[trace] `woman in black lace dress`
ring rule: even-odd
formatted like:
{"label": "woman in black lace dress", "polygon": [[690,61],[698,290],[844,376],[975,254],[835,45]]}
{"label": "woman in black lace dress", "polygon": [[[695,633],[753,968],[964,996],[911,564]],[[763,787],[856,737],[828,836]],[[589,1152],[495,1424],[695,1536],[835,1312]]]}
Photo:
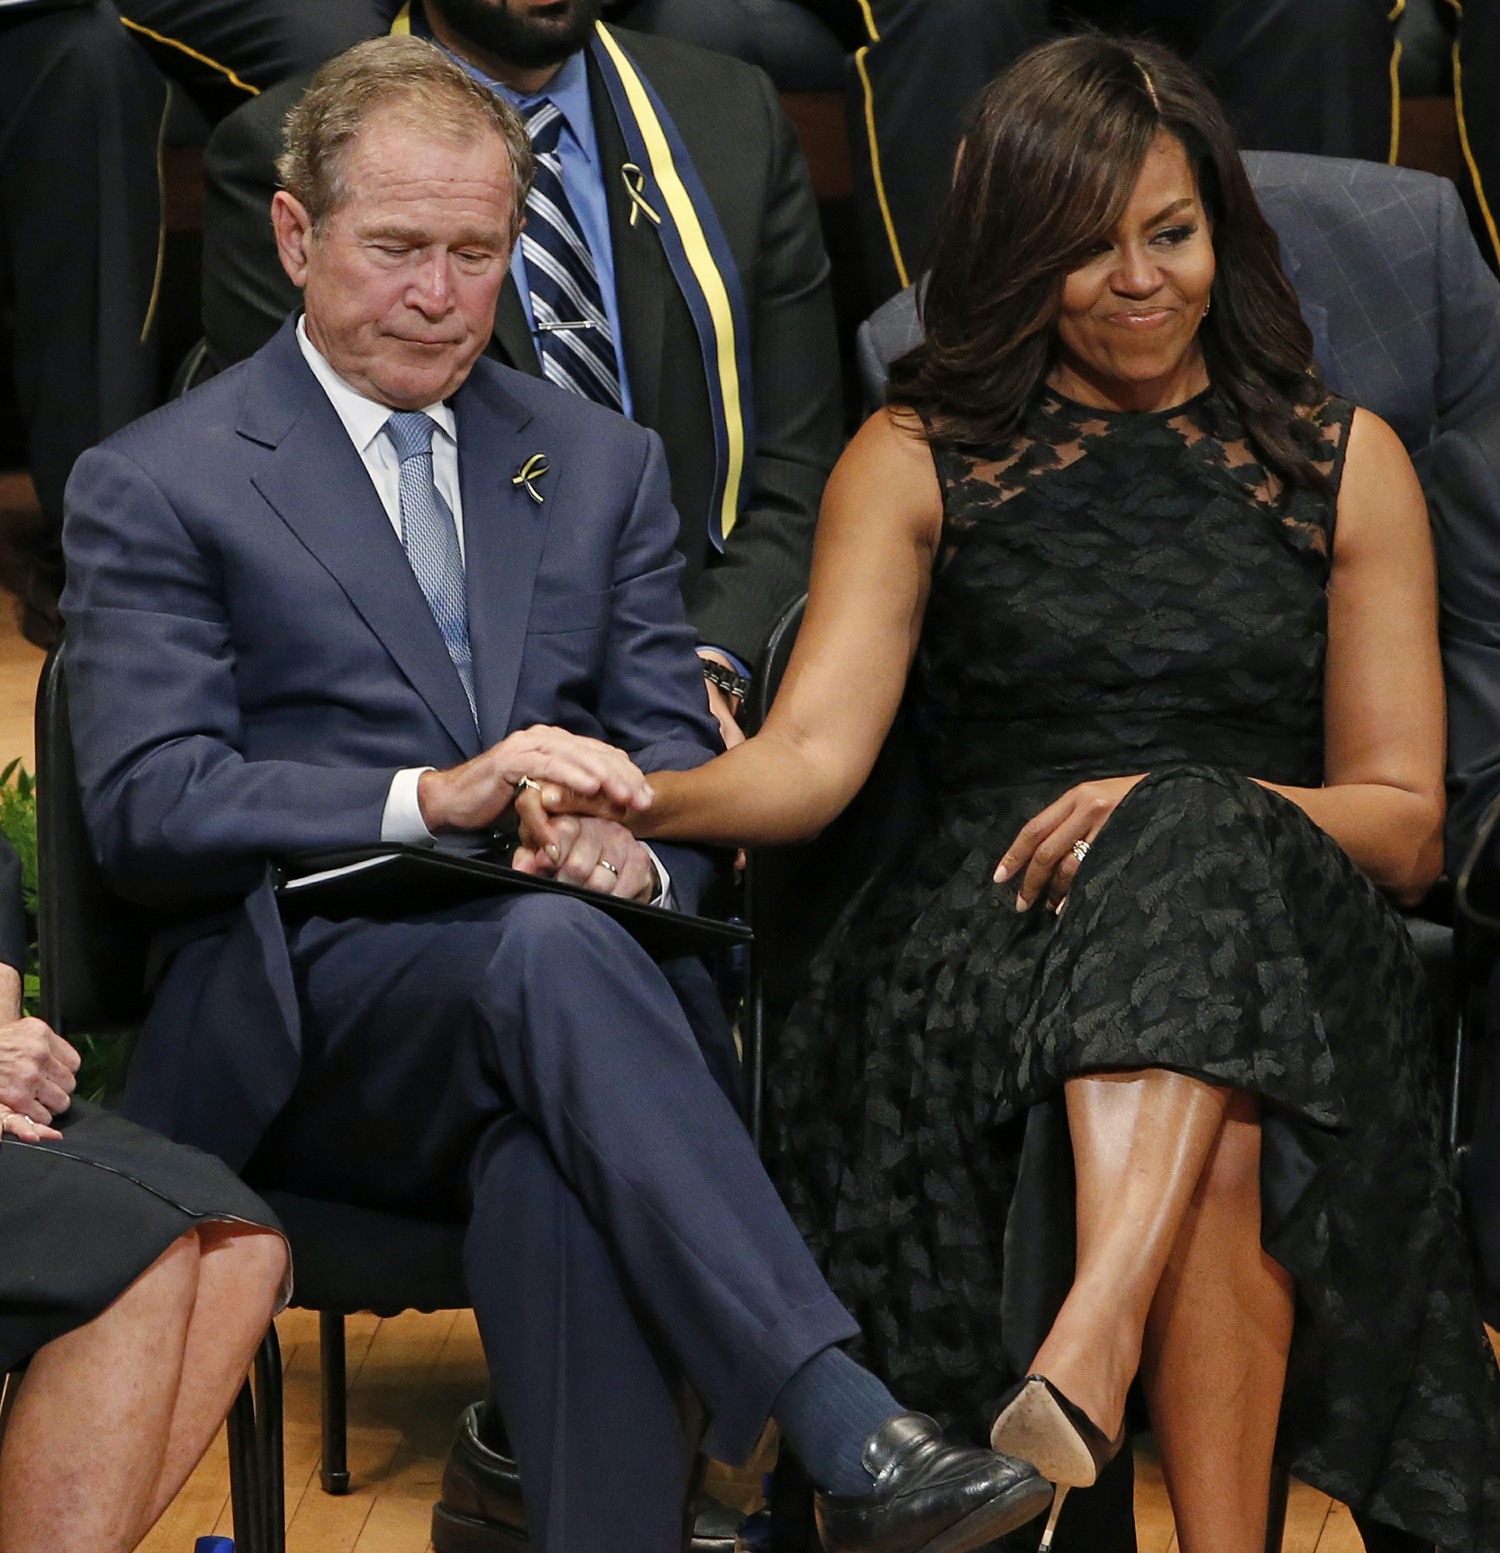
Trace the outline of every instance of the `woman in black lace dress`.
{"label": "woman in black lace dress", "polygon": [[997,1447],[1028,1457],[1061,1486],[1088,1484],[1118,1443],[1128,1385],[1142,1378],[1184,1553],[1260,1553],[1272,1454],[1371,1521],[1463,1553],[1500,1549],[1500,1378],[1476,1314],[1439,1127],[1420,974],[1392,901],[1417,901],[1440,869],[1444,720],[1430,542],[1420,487],[1393,432],[1321,387],[1309,338],[1221,116],[1204,87],[1166,52],[1100,38],[1072,38],[1029,54],[981,99],[932,264],[923,346],[896,366],[892,408],[860,431],[828,486],[805,629],[766,730],[694,773],[661,773],[642,834],[764,844],[816,833],[863,783],[908,686],[927,798],[912,835],[843,914],[782,1043],[772,1087],[773,1151],[791,1208],[866,1333],[866,1357],[905,1394],[990,1424]]}

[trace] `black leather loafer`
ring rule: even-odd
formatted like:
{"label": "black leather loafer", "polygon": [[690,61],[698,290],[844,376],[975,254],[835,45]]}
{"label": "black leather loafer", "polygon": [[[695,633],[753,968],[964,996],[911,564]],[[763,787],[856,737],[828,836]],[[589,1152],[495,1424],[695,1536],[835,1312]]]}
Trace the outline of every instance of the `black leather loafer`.
{"label": "black leather loafer", "polygon": [[465,1408],[443,1474],[441,1496],[433,1511],[431,1538],[436,1553],[529,1553],[530,1547],[519,1473],[515,1461],[485,1444],[480,1435],[479,1418],[481,1402]]}
{"label": "black leather loafer", "polygon": [[[474,1403],[462,1413],[458,1434],[445,1467],[440,1500],[434,1507],[430,1537],[437,1553],[531,1553],[519,1474],[515,1461],[485,1444],[480,1432],[480,1403]],[[734,1553],[739,1515],[705,1496],[699,1502],[690,1546],[691,1553]]]}
{"label": "black leather loafer", "polygon": [[944,1440],[933,1418],[908,1412],[892,1418],[865,1443],[862,1461],[876,1481],[868,1495],[845,1497],[818,1494],[816,1504],[818,1530],[827,1553],[963,1553],[991,1541],[1041,1514],[1052,1501],[1052,1487],[1030,1464],[980,1449],[953,1445]]}

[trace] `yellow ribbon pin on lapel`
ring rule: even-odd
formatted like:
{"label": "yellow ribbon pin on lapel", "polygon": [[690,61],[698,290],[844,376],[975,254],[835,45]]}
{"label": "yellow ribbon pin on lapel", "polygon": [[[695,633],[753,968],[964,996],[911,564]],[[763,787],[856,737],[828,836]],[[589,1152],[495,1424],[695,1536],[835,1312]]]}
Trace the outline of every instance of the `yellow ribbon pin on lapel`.
{"label": "yellow ribbon pin on lapel", "polygon": [[534,453],[518,469],[512,480],[513,485],[524,489],[534,502],[541,504],[545,499],[534,483],[548,473],[550,467],[545,453]]}
{"label": "yellow ribbon pin on lapel", "polygon": [[634,228],[638,214],[643,213],[655,225],[661,225],[661,217],[645,199],[643,193],[646,181],[645,174],[635,162],[628,162],[622,165],[622,177],[632,202],[629,223]]}

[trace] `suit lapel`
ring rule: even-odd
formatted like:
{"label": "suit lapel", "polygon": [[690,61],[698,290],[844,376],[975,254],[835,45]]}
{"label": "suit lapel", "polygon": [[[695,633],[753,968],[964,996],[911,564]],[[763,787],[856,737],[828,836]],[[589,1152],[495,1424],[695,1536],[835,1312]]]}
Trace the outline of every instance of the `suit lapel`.
{"label": "suit lapel", "polygon": [[[506,735],[514,705],[534,586],[548,525],[557,506],[564,450],[526,432],[532,416],[487,376],[473,380],[455,397],[461,492],[464,515],[468,612],[482,743],[486,748]],[[537,453],[545,454],[550,470],[531,482],[543,500],[539,503],[515,479],[521,468]]]}
{"label": "suit lapel", "polygon": [[642,424],[656,426],[660,407],[666,298],[676,285],[654,224],[642,214],[631,224],[632,205],[622,171],[630,158],[607,90],[591,54],[588,58],[588,80],[612,243],[623,358],[632,396],[633,419]]}
{"label": "suit lapel", "polygon": [[240,433],[273,449],[270,459],[253,480],[256,488],[312,555],[336,579],[354,607],[466,758],[479,752],[477,734],[462,685],[399,540],[361,460],[337,414],[302,357],[291,320],[261,358],[241,404]]}
{"label": "suit lapel", "polygon": [[508,274],[501,289],[496,311],[494,335],[502,359],[509,365],[532,376],[542,376],[541,365],[514,276]]}

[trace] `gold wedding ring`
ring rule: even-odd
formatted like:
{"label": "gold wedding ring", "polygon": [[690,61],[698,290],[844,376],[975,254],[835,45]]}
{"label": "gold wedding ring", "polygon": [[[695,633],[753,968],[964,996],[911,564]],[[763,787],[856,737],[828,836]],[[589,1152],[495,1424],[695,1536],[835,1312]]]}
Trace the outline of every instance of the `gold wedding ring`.
{"label": "gold wedding ring", "polygon": [[1071,850],[1072,854],[1079,864],[1082,864],[1091,848],[1091,844],[1087,840],[1079,839],[1072,844]]}
{"label": "gold wedding ring", "polygon": [[528,776],[524,776],[516,783],[515,792],[517,796],[526,791],[534,791],[541,794],[543,785]]}
{"label": "gold wedding ring", "polygon": [[605,869],[617,879],[620,877],[620,871],[618,867],[607,860],[601,858],[596,866]]}

